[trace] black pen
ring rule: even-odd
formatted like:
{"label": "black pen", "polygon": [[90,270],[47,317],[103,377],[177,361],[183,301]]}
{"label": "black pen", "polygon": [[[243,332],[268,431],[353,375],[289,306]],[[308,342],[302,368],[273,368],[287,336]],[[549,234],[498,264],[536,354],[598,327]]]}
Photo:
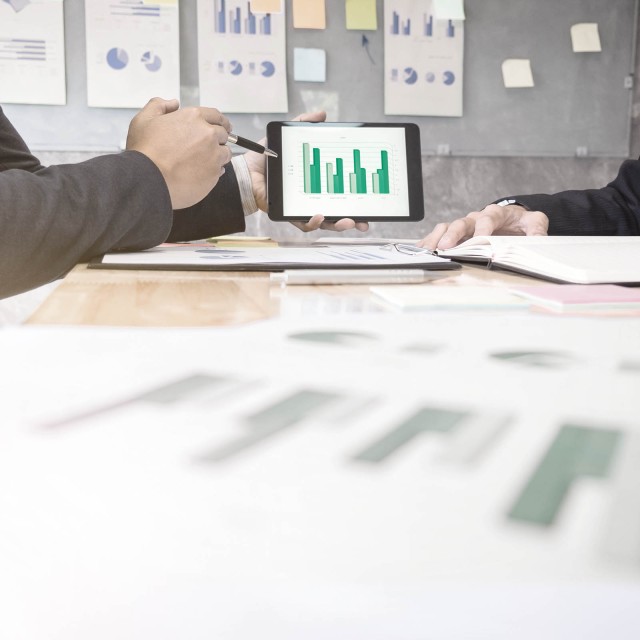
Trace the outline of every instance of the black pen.
{"label": "black pen", "polygon": [[228,134],[228,141],[241,147],[276,158],[278,157],[278,154],[272,150],[257,143],[232,133]]}

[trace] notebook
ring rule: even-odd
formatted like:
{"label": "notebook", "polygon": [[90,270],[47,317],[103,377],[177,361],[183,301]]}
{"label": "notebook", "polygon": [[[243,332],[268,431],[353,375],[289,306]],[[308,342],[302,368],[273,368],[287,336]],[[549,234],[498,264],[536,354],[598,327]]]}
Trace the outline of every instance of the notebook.
{"label": "notebook", "polygon": [[584,284],[611,283],[640,284],[640,237],[621,236],[476,236],[451,249],[438,251],[438,255],[456,260],[485,263],[492,267],[497,267],[557,282]]}

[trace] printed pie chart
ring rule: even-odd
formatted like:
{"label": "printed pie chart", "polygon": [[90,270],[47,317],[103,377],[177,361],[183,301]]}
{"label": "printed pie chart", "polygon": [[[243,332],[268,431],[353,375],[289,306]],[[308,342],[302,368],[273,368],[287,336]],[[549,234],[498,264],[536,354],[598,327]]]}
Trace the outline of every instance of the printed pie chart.
{"label": "printed pie chart", "polygon": [[411,67],[404,68],[405,78],[404,82],[411,85],[416,83],[418,76],[417,72]]}
{"label": "printed pie chart", "polygon": [[233,75],[239,75],[241,74],[243,69],[242,64],[238,61],[233,59],[230,63],[230,73]]}
{"label": "printed pie chart", "polygon": [[110,67],[116,70],[120,70],[127,66],[129,61],[129,57],[127,53],[124,49],[114,47],[108,51],[107,56],[107,62]]}
{"label": "printed pie chart", "polygon": [[455,80],[455,76],[453,72],[449,71],[445,71],[443,74],[443,81],[445,85],[450,85],[454,84]]}
{"label": "printed pie chart", "polygon": [[161,68],[162,62],[159,56],[150,51],[146,51],[142,56],[141,61],[149,71],[154,72],[158,71]]}
{"label": "printed pie chart", "polygon": [[435,80],[435,74],[432,72],[428,72],[426,75],[426,81],[429,83],[433,83]]}
{"label": "printed pie chart", "polygon": [[275,71],[275,66],[272,62],[268,61],[263,61],[261,64],[262,69],[261,70],[261,75],[265,77],[270,77],[274,75]]}

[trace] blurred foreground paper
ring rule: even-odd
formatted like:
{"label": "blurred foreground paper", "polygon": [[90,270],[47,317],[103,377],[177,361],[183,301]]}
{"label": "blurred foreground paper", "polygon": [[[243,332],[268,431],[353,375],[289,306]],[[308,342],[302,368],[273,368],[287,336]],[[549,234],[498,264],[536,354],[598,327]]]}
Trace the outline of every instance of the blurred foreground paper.
{"label": "blurred foreground paper", "polygon": [[597,23],[578,23],[571,26],[571,32],[572,48],[574,52],[601,52],[601,45]]}
{"label": "blurred foreground paper", "polygon": [[502,64],[502,70],[504,85],[507,88],[522,88],[533,87],[534,85],[530,61],[529,59],[505,59]]}

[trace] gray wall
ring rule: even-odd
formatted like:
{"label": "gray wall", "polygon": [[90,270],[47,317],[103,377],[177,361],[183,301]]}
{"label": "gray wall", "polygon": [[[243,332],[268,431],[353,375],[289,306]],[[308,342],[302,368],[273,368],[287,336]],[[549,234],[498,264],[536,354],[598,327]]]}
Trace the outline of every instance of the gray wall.
{"label": "gray wall", "polygon": [[[576,189],[602,186],[615,177],[621,158],[533,157],[475,157],[453,156],[423,156],[423,168],[426,216],[423,222],[410,224],[376,223],[371,225],[370,234],[394,237],[418,237],[424,235],[435,223],[465,214],[502,195],[533,192],[553,192],[565,189]],[[287,223],[271,223],[265,215],[257,215],[248,219],[247,233],[282,238],[300,237],[302,233]],[[630,158],[640,156],[640,91],[637,82],[633,90],[633,101],[630,125]],[[80,161],[96,155],[90,153],[42,152],[38,154],[44,164]],[[636,52],[635,77],[640,78],[640,67]],[[316,232],[311,236],[326,235],[326,232]]]}

